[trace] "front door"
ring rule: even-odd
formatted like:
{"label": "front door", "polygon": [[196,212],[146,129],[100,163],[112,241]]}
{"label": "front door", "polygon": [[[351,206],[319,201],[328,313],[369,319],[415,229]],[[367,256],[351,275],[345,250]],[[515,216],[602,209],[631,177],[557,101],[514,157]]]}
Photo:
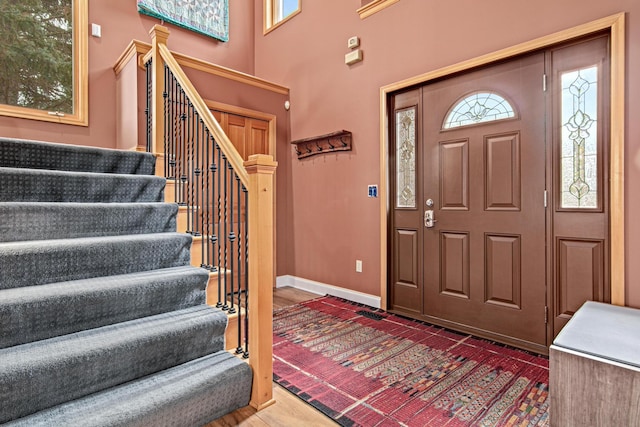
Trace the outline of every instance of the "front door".
{"label": "front door", "polygon": [[389,296],[388,307],[394,312],[542,353],[569,318],[587,300],[609,302],[607,157],[608,147],[608,33],[537,52],[428,83],[423,86],[394,94],[390,101],[390,161]]}
{"label": "front door", "polygon": [[424,277],[423,313],[426,317],[469,327],[481,335],[494,334],[514,340],[521,346],[546,345],[545,314],[546,299],[545,250],[545,145],[544,96],[541,80],[544,70],[544,55],[540,53],[426,86],[423,90],[423,205],[425,220],[423,259]]}

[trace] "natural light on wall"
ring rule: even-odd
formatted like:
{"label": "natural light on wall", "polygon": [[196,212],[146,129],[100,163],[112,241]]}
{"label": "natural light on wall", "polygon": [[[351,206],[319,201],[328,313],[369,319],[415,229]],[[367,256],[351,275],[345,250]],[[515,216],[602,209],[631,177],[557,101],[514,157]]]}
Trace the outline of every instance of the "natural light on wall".
{"label": "natural light on wall", "polygon": [[4,23],[0,28],[0,67],[3,71],[0,76],[0,115],[87,126],[87,0],[58,0],[47,2],[0,2],[0,20]]}
{"label": "natural light on wall", "polygon": [[300,0],[264,0],[264,34],[268,33],[276,28],[299,13],[301,10]]}

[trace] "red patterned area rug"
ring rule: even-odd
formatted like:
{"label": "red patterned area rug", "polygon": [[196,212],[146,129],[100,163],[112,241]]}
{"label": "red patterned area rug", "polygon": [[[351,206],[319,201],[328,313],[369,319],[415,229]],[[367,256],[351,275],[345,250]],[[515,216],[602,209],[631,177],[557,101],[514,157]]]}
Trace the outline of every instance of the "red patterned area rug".
{"label": "red patterned area rug", "polygon": [[274,380],[279,384],[344,426],[421,426],[453,427],[464,426],[548,426],[548,359],[476,338],[404,318],[329,296],[274,311]]}

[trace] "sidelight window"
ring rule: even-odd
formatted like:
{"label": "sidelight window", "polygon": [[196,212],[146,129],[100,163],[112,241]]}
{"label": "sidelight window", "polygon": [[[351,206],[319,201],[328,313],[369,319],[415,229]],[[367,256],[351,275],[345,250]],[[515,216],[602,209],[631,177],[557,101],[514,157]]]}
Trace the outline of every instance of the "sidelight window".
{"label": "sidelight window", "polygon": [[560,164],[561,208],[598,208],[598,144],[597,140],[598,128],[597,114],[598,104],[598,66],[593,66],[561,74],[561,83],[562,90],[561,101],[561,160]]}
{"label": "sidelight window", "polygon": [[397,186],[396,190],[397,198],[396,207],[401,208],[416,208],[416,115],[417,111],[416,107],[412,107],[396,111],[396,170],[397,175],[396,180]]}
{"label": "sidelight window", "polygon": [[482,123],[512,118],[516,116],[515,111],[511,104],[502,96],[494,92],[475,92],[463,98],[454,105],[447,114],[443,125],[443,129],[450,129]]}

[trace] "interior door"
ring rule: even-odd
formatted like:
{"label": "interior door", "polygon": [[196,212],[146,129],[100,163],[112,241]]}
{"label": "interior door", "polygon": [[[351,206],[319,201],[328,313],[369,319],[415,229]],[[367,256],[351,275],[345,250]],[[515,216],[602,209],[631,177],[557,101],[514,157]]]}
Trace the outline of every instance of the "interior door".
{"label": "interior door", "polygon": [[539,349],[546,345],[545,176],[545,102],[542,81],[544,70],[544,53],[538,53],[430,84],[423,88],[423,163],[422,180],[423,241],[422,262],[424,271],[423,312],[425,318],[484,336],[494,336],[524,348]]}

